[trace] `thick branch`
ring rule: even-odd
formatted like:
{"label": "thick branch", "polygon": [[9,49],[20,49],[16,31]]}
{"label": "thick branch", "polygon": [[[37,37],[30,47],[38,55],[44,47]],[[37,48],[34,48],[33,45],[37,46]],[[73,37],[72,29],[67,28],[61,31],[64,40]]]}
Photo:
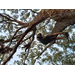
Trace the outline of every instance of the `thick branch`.
{"label": "thick branch", "polygon": [[[22,35],[14,48],[14,49],[11,55],[8,57],[8,59],[4,61],[3,65],[5,65],[7,63],[7,61],[9,61],[13,55],[16,52],[16,50],[22,40],[24,37],[28,32],[31,31],[31,29],[33,29],[33,27],[35,27],[39,23],[46,19],[46,18],[48,18],[48,15],[46,17],[41,14],[44,14],[46,12],[42,11],[36,17],[32,22],[29,23],[29,26],[28,29]],[[41,18],[39,18],[41,16]],[[39,20],[37,21],[37,19]],[[42,16],[41,15],[42,15]],[[39,19],[38,18],[39,18]]]}
{"label": "thick branch", "polygon": [[[60,31],[64,30],[68,26],[75,23],[75,19],[74,20],[75,16],[72,15],[75,15],[75,13],[73,11],[75,11],[75,10],[73,10],[71,11],[71,10],[68,11],[68,10],[65,11],[63,10],[63,11],[62,10],[54,10],[54,11],[53,10],[51,11],[51,10],[45,10],[48,11],[50,18],[54,19],[54,20],[57,20],[57,22],[52,32],[52,33],[60,32]],[[42,55],[42,53],[44,53],[47,48],[47,47],[39,55],[35,60],[33,64],[35,64],[37,58],[38,59]],[[51,42],[52,44],[50,45],[51,46],[53,43]],[[67,20],[65,18],[67,18]],[[48,47],[50,47],[48,46]],[[55,11],[56,11],[56,12]],[[65,20],[64,19],[65,19]],[[66,20],[66,21],[65,20]],[[61,22],[60,21],[61,21]],[[63,21],[63,22],[62,21]]]}
{"label": "thick branch", "polygon": [[[43,9],[35,18],[33,21],[29,23],[29,27],[28,28],[22,35],[14,48],[13,52],[12,53],[8,58],[9,59],[5,60],[5,63],[4,61],[3,65],[7,63],[7,60],[8,62],[16,51],[17,47],[21,44],[20,43],[27,33],[33,29],[34,26],[35,28],[35,26],[43,21],[49,17],[57,21],[58,20],[59,22],[59,19],[63,18],[68,14],[69,16],[69,12],[70,13],[74,15],[74,13],[71,13],[75,11],[75,10],[66,10],[68,11],[64,10],[59,10],[57,9],[53,10],[55,9],[51,10],[53,9],[50,10],[46,9],[48,10]],[[53,44],[51,41],[51,46]],[[43,52],[39,55],[40,56]],[[55,32],[54,30],[53,34]],[[10,20],[9,17],[8,19]],[[38,56],[37,58],[39,58]],[[63,17],[62,18],[62,16],[63,16]],[[16,20],[16,22],[17,22],[17,21]],[[20,22],[19,23],[20,25]],[[61,31],[61,30],[60,29],[60,31]],[[58,32],[58,31],[57,30],[57,32]],[[45,51],[45,50],[44,49],[44,51]]]}

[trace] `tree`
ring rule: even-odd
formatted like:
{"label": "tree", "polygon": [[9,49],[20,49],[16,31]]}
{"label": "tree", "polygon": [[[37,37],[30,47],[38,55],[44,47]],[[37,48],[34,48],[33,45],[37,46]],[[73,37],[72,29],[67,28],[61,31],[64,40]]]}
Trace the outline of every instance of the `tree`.
{"label": "tree", "polygon": [[[0,32],[3,32],[9,35],[2,35],[0,36],[1,40],[3,37],[5,41],[1,42],[7,45],[11,43],[11,44],[10,48],[11,46],[13,49],[13,51],[9,53],[1,55],[0,54],[1,64],[5,65],[11,58],[12,60],[12,56],[19,50],[20,47],[22,51],[23,50],[20,54],[21,55],[17,55],[22,59],[20,61],[16,59],[17,60],[13,63],[16,63],[20,65],[23,64],[34,64],[32,65],[36,64],[36,62],[40,64],[45,64],[43,63],[48,64],[74,64],[75,62],[73,59],[74,59],[74,37],[71,37],[71,39],[69,39],[69,41],[65,38],[57,41],[52,41],[50,44],[46,45],[46,46],[40,43],[36,40],[36,36],[38,32],[42,32],[45,36],[47,34],[59,32],[66,31],[70,33],[70,32],[74,33],[73,32],[75,21],[75,10],[73,9],[45,9],[41,10],[37,9],[25,9],[27,10],[13,9],[15,10],[11,9],[10,10],[6,9],[8,10],[0,10],[1,11],[3,11],[3,13],[0,13],[0,24],[1,28]],[[29,43],[29,42],[31,43],[31,47],[30,47],[25,51],[27,51],[25,55],[24,53],[23,55],[25,48],[21,48],[25,45]],[[8,14],[5,12],[10,11],[11,14]],[[68,41],[68,43],[64,44],[64,42],[66,42]],[[61,36],[63,35],[58,35]],[[58,48],[59,47],[61,48]],[[61,49],[63,50],[60,50]]]}

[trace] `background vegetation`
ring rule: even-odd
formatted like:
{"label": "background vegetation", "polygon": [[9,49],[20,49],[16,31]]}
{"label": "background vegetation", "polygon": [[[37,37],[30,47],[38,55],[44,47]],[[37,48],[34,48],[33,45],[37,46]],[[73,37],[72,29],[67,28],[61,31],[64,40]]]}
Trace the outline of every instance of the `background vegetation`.
{"label": "background vegetation", "polygon": [[[53,20],[54,19],[47,18],[47,19],[43,21],[36,26],[36,32],[31,31],[27,34],[26,35],[23,39],[19,46],[18,46],[17,50],[14,55],[17,54],[17,56],[10,58],[15,62],[13,63],[12,64],[11,60],[7,63],[8,65],[10,61],[11,64],[17,65],[15,64],[20,65],[74,65],[75,63],[75,33],[74,35],[75,31],[75,27],[74,23],[72,26],[68,26],[62,31],[65,31],[69,33],[69,41],[65,38],[57,41],[53,44],[51,46],[47,45],[47,46],[44,45],[38,41],[37,42],[36,36],[38,32],[44,33],[42,34],[45,35],[51,34],[52,31],[55,26],[55,25],[57,21]],[[40,13],[41,9],[21,9],[23,10],[19,9],[1,9],[0,11],[3,13],[0,13],[0,39],[4,39],[5,40],[4,44],[7,45],[11,42],[11,38],[12,40],[13,38],[12,43],[10,47],[14,48],[17,43],[17,42],[26,30],[27,30],[28,26],[27,24],[33,21],[38,14]],[[25,59],[26,56],[24,55],[25,49],[26,48],[22,48],[23,46],[29,42],[32,41],[31,47],[29,48],[29,52],[27,58]],[[5,60],[7,60],[10,55],[12,52],[8,53],[2,55],[1,53],[0,55],[0,61],[1,65]],[[13,36],[17,30],[18,30],[18,31],[14,37]],[[32,39],[33,35],[34,33],[34,39]],[[16,58],[18,55],[18,59]],[[40,18],[39,16],[38,20]],[[61,36],[63,35],[58,35]]]}

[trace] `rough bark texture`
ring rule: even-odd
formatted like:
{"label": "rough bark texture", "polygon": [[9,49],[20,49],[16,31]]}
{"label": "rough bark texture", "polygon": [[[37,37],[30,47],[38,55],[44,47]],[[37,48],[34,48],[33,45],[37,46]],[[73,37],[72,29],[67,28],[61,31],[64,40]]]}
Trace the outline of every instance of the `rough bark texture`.
{"label": "rough bark texture", "polygon": [[[16,52],[17,48],[20,44],[21,41],[22,41],[23,38],[25,37],[25,36],[29,31],[33,30],[35,32],[34,30],[37,30],[35,28],[35,26],[42,22],[43,21],[46,19],[50,17],[51,19],[53,19],[58,22],[57,22],[53,30],[52,33],[59,32],[66,28],[67,26],[75,24],[75,10],[73,9],[71,10],[71,9],[44,9],[36,16],[33,21],[27,24],[26,22],[25,24],[23,23],[23,25],[28,26],[28,29],[23,33],[15,46],[14,50],[13,50],[12,54],[8,57],[8,59],[3,63],[3,65],[6,64],[11,58],[13,55]],[[22,23],[20,22],[21,25]],[[17,21],[19,23],[19,21]],[[34,29],[34,30],[33,30]]]}
{"label": "rough bark texture", "polygon": [[29,27],[32,27],[43,21],[49,17],[52,19],[54,19],[56,22],[57,20],[57,22],[52,32],[53,33],[62,31],[63,29],[70,25],[73,25],[75,22],[75,10],[73,9],[43,9],[35,18],[30,24],[31,26]]}
{"label": "rough bark texture", "polygon": [[[54,9],[51,9],[51,12],[49,13],[49,15],[51,19],[54,19],[55,21],[57,21],[56,25],[55,26],[53,30],[52,33],[59,32],[63,30],[68,26],[71,25],[75,24],[75,10],[74,9],[55,9],[55,10]],[[51,14],[50,14],[51,13]]]}

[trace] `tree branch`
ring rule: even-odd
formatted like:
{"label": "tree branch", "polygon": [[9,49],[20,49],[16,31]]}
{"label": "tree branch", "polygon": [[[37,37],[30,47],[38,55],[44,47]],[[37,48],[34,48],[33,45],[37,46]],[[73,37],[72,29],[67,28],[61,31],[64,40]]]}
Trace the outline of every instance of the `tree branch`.
{"label": "tree branch", "polygon": [[33,63],[33,66],[35,64],[36,60],[45,52],[48,47],[55,43],[55,40],[53,41],[48,45],[47,45],[43,51],[37,56],[37,58],[36,57]]}
{"label": "tree branch", "polygon": [[[52,33],[63,31],[62,30],[71,24],[74,24],[75,23],[75,21],[73,16],[73,20],[72,20],[72,16],[71,19],[69,21],[66,21],[64,23],[62,22],[61,23],[63,23],[62,25],[62,27],[60,26],[60,24],[58,24],[59,22],[58,21],[53,30]],[[62,15],[62,13],[59,14],[53,14],[54,11],[52,12],[51,11],[47,11],[50,12],[49,14],[50,14],[50,17],[52,17],[53,19],[55,19],[55,20],[60,20],[60,19],[57,19],[63,17],[63,16],[61,16]],[[33,63],[33,65],[35,64],[37,58],[38,59],[42,54],[49,46],[45,48],[44,50],[39,54],[38,57],[35,59],[34,63]],[[73,14],[73,12],[70,12],[70,14],[72,14],[71,16],[73,15],[75,15],[75,13]],[[50,46],[55,43],[54,42],[52,43],[52,42],[49,44]],[[64,18],[66,16],[66,14],[64,14]],[[59,17],[56,17],[56,15],[59,15]],[[62,18],[61,21],[64,19]],[[68,13],[68,11],[66,11]],[[57,28],[56,26],[58,26]],[[64,11],[63,12],[64,13]],[[69,14],[68,15],[69,16]],[[60,10],[59,10],[60,11]],[[51,14],[52,14],[52,15]],[[53,16],[52,16],[53,15]],[[61,16],[61,17],[60,16]],[[68,18],[67,18],[68,19]],[[59,29],[58,28],[59,28]]]}
{"label": "tree branch", "polygon": [[[55,21],[59,21],[59,20],[62,21],[62,20],[59,19],[63,18],[62,19],[65,17],[66,17],[66,15],[69,16],[70,19],[70,16],[75,14],[75,13],[73,13],[75,10],[70,10],[70,9],[66,11],[67,10],[61,10],[57,9],[53,10],[55,9],[51,10],[53,9],[48,10],[47,8],[47,10],[43,9],[34,19],[33,21],[28,24],[24,23],[21,22],[16,20],[12,20],[7,17],[0,14],[0,16],[2,16],[8,19],[9,20],[14,21],[20,24],[24,25],[29,26],[27,30],[22,34],[20,38],[17,42],[17,43],[14,48],[13,53],[12,51],[11,55],[7,58],[8,59],[3,62],[3,65],[7,63],[12,57],[15,52],[16,52],[17,48],[20,44],[20,43],[25,36],[29,31],[33,30],[33,29],[36,25],[40,23],[49,17],[52,19],[57,20]],[[43,52],[40,53],[40,54],[36,59],[38,59],[40,56],[46,49],[46,47],[43,51]],[[50,46],[54,43],[54,42],[55,41],[51,42]],[[70,13],[72,15],[69,15]],[[55,32],[54,30],[53,34]],[[75,17],[75,16],[74,15],[74,17]],[[63,21],[63,22],[64,22],[65,21]],[[74,23],[74,22],[73,21],[73,23]],[[70,23],[69,22],[69,24],[70,24]],[[61,31],[61,30],[60,29],[60,31]],[[56,32],[57,32],[57,31],[56,30]],[[35,63],[35,62],[34,61],[34,63]],[[67,14],[68,14],[68,15],[67,15]],[[35,60],[35,61],[36,61],[36,60]]]}
{"label": "tree branch", "polygon": [[[16,22],[21,25],[27,26],[28,24],[29,23],[24,23],[19,21],[15,19],[14,19],[8,15],[6,15],[6,16],[0,13],[0,16],[4,17],[9,20],[12,21]],[[13,19],[10,19],[11,18]]]}

